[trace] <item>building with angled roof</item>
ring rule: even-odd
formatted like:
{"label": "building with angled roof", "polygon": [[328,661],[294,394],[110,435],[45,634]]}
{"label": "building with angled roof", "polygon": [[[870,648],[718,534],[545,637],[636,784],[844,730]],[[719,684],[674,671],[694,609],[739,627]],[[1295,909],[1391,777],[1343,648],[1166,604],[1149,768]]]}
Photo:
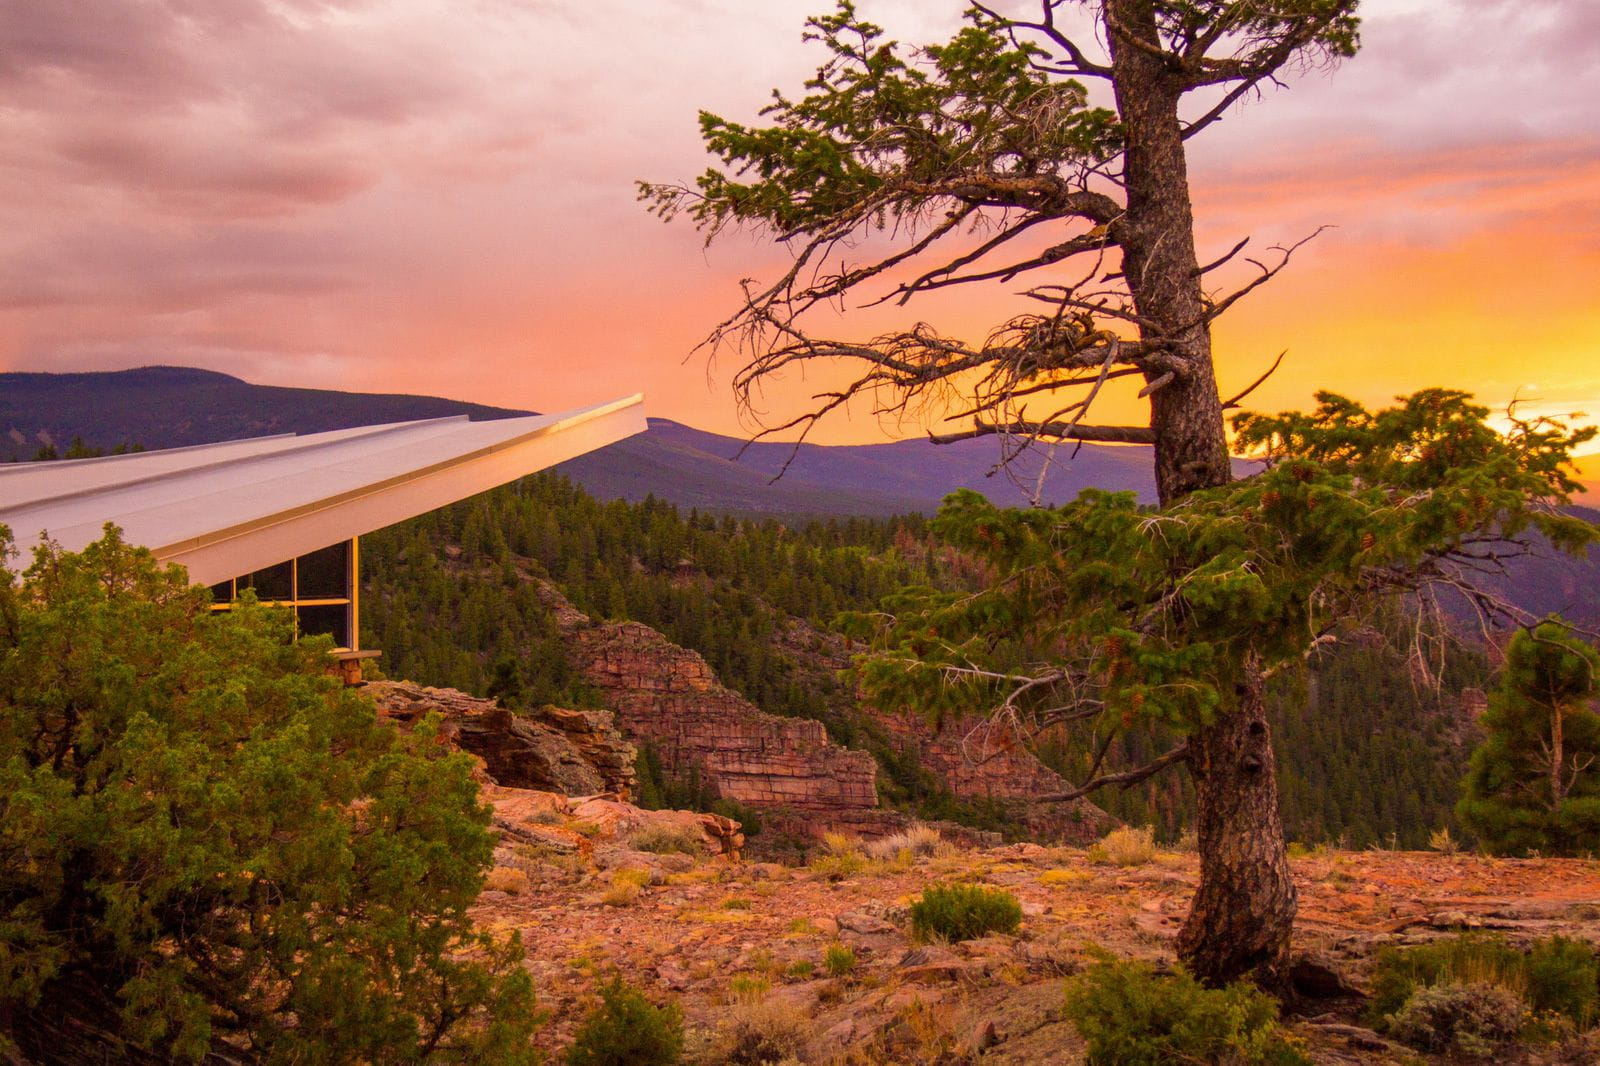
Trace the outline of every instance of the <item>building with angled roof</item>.
{"label": "building with angled roof", "polygon": [[285,434],[167,450],[84,459],[0,465],[0,521],[23,547],[45,535],[67,550],[78,551],[100,537],[107,522],[119,526],[128,542],[149,548],[162,561],[185,565],[192,581],[212,586],[216,609],[226,609],[240,590],[252,587],[259,599],[293,608],[302,632],[331,634],[347,660],[359,656],[359,537],[365,534],[471,496],[646,430],[642,396],[635,396],[559,414],[476,421],[463,416],[370,426],[303,435]]}

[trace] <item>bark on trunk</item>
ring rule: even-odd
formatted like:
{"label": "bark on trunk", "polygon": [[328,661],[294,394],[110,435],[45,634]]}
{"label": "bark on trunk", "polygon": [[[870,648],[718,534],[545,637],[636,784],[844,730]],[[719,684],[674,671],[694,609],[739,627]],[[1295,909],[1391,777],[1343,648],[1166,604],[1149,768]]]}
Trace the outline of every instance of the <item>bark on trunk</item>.
{"label": "bark on trunk", "polygon": [[1562,766],[1564,759],[1564,707],[1558,701],[1553,704],[1551,724],[1551,761],[1549,778],[1551,789],[1551,810],[1559,808],[1564,799],[1565,790],[1562,779]]}
{"label": "bark on trunk", "polygon": [[[1151,45],[1159,43],[1151,0],[1106,0],[1113,83],[1126,138],[1125,171],[1127,214],[1118,229],[1126,276],[1142,325],[1141,340],[1164,344],[1171,362],[1145,372],[1152,383],[1170,370],[1174,377],[1151,395],[1151,427],[1155,436],[1155,475],[1161,503],[1169,504],[1194,491],[1226,484],[1232,477],[1196,251],[1184,145],[1177,110],[1185,86],[1161,56],[1122,36],[1125,32]],[[1198,730],[1191,740],[1191,768],[1196,780],[1201,879],[1179,942],[1180,956],[1198,978],[1214,985],[1252,974],[1264,985],[1277,985],[1286,970],[1296,900],[1282,835],[1269,726],[1262,709],[1263,679],[1253,664],[1241,685],[1237,710]]]}
{"label": "bark on trunk", "polygon": [[1193,736],[1191,766],[1196,785],[1201,879],[1178,943],[1179,955],[1197,978],[1209,984],[1222,984],[1247,975],[1267,989],[1285,986],[1296,897],[1283,840],[1270,727],[1265,715],[1264,687],[1259,670],[1251,668],[1240,685],[1239,708]]}
{"label": "bark on trunk", "polygon": [[[1155,474],[1160,501],[1170,503],[1192,491],[1228,483],[1231,472],[1193,234],[1194,228],[1178,105],[1184,87],[1161,58],[1125,41],[1108,27],[1114,76],[1113,84],[1126,138],[1125,170],[1127,213],[1118,230],[1127,281],[1138,315],[1148,324],[1141,329],[1141,341],[1162,345],[1170,357],[1145,373],[1152,382],[1170,370],[1174,378],[1151,395],[1151,427],[1155,435]],[[1155,18],[1150,0],[1116,0],[1109,4],[1117,24],[1151,42],[1156,40]]]}

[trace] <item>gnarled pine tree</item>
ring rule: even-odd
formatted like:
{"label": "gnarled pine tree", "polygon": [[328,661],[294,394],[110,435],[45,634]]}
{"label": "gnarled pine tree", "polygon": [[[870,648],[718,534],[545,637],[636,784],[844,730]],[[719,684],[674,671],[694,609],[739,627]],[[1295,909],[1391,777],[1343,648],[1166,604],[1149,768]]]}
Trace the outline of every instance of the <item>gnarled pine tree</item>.
{"label": "gnarled pine tree", "polygon": [[[1495,543],[1527,522],[1526,497],[1570,490],[1558,463],[1571,438],[1547,427],[1526,427],[1514,443],[1497,438],[1460,394],[1427,393],[1397,413],[1373,415],[1331,396],[1317,415],[1253,422],[1256,440],[1282,461],[1246,488],[1232,482],[1222,400],[1212,359],[1211,322],[1285,266],[1295,246],[1274,249],[1233,292],[1207,291],[1207,276],[1240,255],[1245,242],[1205,267],[1196,252],[1184,146],[1243,97],[1290,68],[1352,56],[1357,44],[1356,0],[1041,0],[1037,19],[1014,18],[977,3],[951,42],[906,51],[843,2],[807,26],[832,55],[797,101],[777,93],[759,128],[701,114],[702,135],[720,162],[691,186],[642,184],[641,195],[664,217],[685,213],[714,236],[728,226],[764,229],[793,251],[792,266],[768,285],[745,284],[743,305],[707,341],[741,353],[735,388],[747,407],[760,387],[816,363],[858,365],[861,373],[765,433],[806,431],[859,396],[892,414],[920,404],[960,420],[941,440],[996,435],[1006,462],[1036,443],[1100,441],[1152,444],[1161,512],[1144,514],[1130,497],[1090,494],[1062,510],[1004,514],[967,495],[946,505],[945,531],[995,562],[1003,579],[990,593],[954,604],[915,594],[881,622],[881,657],[867,675],[881,695],[985,702],[1030,723],[1080,722],[1107,738],[1136,721],[1165,720],[1188,738],[1146,767],[1093,773],[1081,790],[1135,782],[1180,763],[1196,777],[1202,879],[1179,948],[1202,980],[1281,976],[1296,899],[1285,856],[1262,683],[1267,670],[1304,654],[1331,604],[1352,602],[1360,591],[1412,587],[1473,534]],[[954,286],[1019,280],[1027,307],[975,343],[919,323],[862,342],[819,335],[812,312],[864,292],[899,303]],[[1458,484],[1434,461],[1411,468],[1432,433],[1483,466],[1473,472],[1459,527],[1394,487],[1362,482],[1369,472],[1406,481],[1436,471],[1424,494]],[[1108,427],[1088,418],[1106,381],[1141,378],[1149,423]],[[1286,500],[1312,505],[1337,495],[1352,525],[1336,530],[1288,513]],[[1093,18],[1104,55],[1071,34],[1063,20],[1080,6]],[[1082,78],[1109,82],[1116,110],[1091,106]],[[1375,449],[1367,473],[1339,439]]]}

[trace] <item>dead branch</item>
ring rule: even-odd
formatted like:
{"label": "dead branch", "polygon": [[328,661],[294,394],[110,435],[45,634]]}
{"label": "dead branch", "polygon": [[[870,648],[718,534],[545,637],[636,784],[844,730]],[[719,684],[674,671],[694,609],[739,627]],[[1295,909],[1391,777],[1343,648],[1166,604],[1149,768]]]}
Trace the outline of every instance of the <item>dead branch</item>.
{"label": "dead branch", "polygon": [[1048,438],[1106,443],[1154,444],[1155,440],[1154,432],[1147,426],[1112,426],[1017,422],[1002,424],[980,423],[971,429],[947,434],[929,434],[930,440],[938,445],[963,440],[1001,434],[1034,438]]}
{"label": "dead branch", "polygon": [[1174,764],[1187,761],[1189,756],[1189,745],[1187,741],[1147,764],[1134,770],[1094,777],[1082,785],[1065,792],[1035,796],[1034,800],[1040,802],[1066,802],[1082,798],[1101,788],[1115,785],[1126,788],[1146,780]]}

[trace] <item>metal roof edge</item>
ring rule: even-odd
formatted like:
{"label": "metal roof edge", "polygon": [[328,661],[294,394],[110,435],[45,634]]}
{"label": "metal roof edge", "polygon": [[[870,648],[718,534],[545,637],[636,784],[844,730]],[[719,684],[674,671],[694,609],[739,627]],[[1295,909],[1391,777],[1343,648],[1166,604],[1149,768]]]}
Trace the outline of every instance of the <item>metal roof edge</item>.
{"label": "metal roof edge", "polygon": [[[146,459],[155,455],[173,455],[239,444],[246,441],[263,442],[298,436],[298,433],[282,433],[209,442],[166,449],[151,449],[111,455],[94,456],[75,459],[48,460],[54,468],[60,469],[65,463],[78,470],[89,464],[100,464],[129,459]],[[8,474],[33,472],[39,469],[34,462],[0,463],[0,477]]]}
{"label": "metal roof edge", "polygon": [[[643,404],[644,393],[635,393],[626,397],[566,413],[527,432],[378,481],[202,535],[152,548],[159,558],[193,551],[239,537],[354,500],[376,494],[467,462],[517,446],[539,437],[556,434],[593,420]],[[550,418],[544,414],[513,419],[494,419],[485,422],[510,422]]]}
{"label": "metal roof edge", "polygon": [[[291,455],[297,452],[322,447],[332,442],[313,439],[331,433],[348,433],[340,441],[365,439],[434,424],[469,421],[467,414],[436,418],[323,431],[313,434],[278,434],[256,438],[243,438],[178,449],[168,449],[134,454],[145,457],[238,444],[244,441],[277,441],[291,438],[303,440],[301,445],[270,453],[275,457]],[[117,483],[117,488],[148,484],[190,475],[194,473],[249,460],[260,456],[246,455],[156,472]],[[27,500],[21,507],[26,508],[88,496],[105,491],[105,486],[91,486]],[[70,462],[95,462],[112,458],[130,458],[126,456],[98,457]]]}

